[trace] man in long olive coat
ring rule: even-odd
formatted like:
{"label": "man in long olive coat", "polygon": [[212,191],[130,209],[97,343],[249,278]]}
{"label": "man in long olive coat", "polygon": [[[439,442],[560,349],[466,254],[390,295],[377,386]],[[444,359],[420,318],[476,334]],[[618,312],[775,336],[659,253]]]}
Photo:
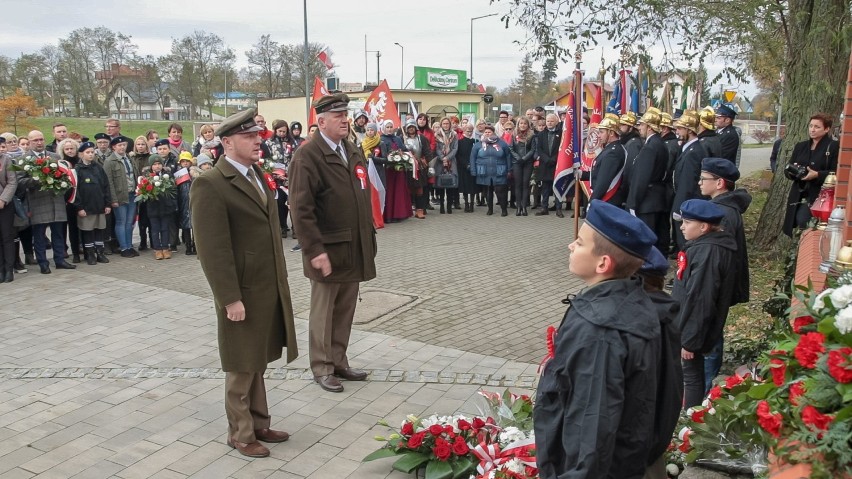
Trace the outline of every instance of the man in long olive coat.
{"label": "man in long olive coat", "polygon": [[268,188],[260,170],[254,163],[259,159],[260,129],[255,123],[253,109],[228,117],[215,132],[221,139],[225,155],[212,170],[194,180],[191,189],[190,204],[199,260],[213,292],[218,321],[218,340],[222,368],[226,373],[226,409],[229,425],[228,444],[244,455],[252,457],[269,456],[269,450],[258,442],[284,442],[290,437],[288,433],[269,429],[270,423],[263,377],[267,364],[282,357],[282,348],[286,346],[288,363],[297,357],[296,335],[274,191]]}

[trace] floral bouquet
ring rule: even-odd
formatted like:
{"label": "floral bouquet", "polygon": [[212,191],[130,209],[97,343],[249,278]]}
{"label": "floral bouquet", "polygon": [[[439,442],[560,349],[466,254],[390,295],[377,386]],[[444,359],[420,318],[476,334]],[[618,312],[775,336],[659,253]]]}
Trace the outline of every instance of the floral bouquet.
{"label": "floral bouquet", "polygon": [[535,454],[535,437],[533,431],[525,432],[514,426],[510,426],[490,436],[491,442],[487,444],[483,442],[473,448],[473,453],[480,461],[477,470],[476,479],[538,479],[538,472]]}
{"label": "floral bouquet", "polygon": [[485,409],[479,408],[481,415],[485,417],[494,417],[498,426],[502,428],[515,427],[523,431],[533,431],[533,402],[529,395],[518,395],[513,393],[507,389],[502,395],[498,393],[482,390],[478,393],[485,399],[486,405]]}
{"label": "floral bouquet", "polygon": [[174,197],[176,190],[175,181],[171,178],[169,174],[164,173],[161,175],[151,173],[147,176],[139,176],[136,189],[136,201],[141,202],[153,200],[163,195],[167,197]]}
{"label": "floral bouquet", "polygon": [[413,155],[408,152],[397,150],[389,152],[387,160],[389,165],[393,167],[395,171],[416,170],[416,161]]}
{"label": "floral bouquet", "polygon": [[471,445],[485,440],[494,426],[493,420],[476,417],[470,419],[462,415],[444,416],[433,415],[427,418],[420,418],[410,415],[401,424],[399,432],[391,434],[388,438],[378,436],[375,440],[388,441],[386,445],[364,458],[364,462],[386,457],[400,456],[393,464],[392,468],[405,473],[411,473],[425,465],[426,479],[459,478],[468,479],[476,470],[477,459],[472,452]]}
{"label": "floral bouquet", "polygon": [[277,190],[277,184],[275,180],[276,169],[280,171],[278,172],[286,171],[284,164],[268,159],[260,158],[257,163],[258,166],[261,170],[263,175],[264,181],[269,189],[273,191]]}
{"label": "floral bouquet", "polygon": [[39,190],[50,192],[55,195],[62,195],[73,186],[72,174],[72,170],[63,163],[55,161],[48,157],[28,156],[19,160],[14,170],[19,171],[23,171],[30,175],[33,179],[39,183]]}

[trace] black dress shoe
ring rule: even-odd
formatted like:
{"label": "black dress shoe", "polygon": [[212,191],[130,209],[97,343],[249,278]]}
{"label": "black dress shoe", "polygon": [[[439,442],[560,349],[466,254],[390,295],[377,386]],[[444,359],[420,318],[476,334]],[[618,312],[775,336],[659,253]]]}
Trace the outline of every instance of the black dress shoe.
{"label": "black dress shoe", "polygon": [[131,247],[129,250],[133,256],[133,257],[137,257],[140,256],[139,252],[135,249]]}
{"label": "black dress shoe", "polygon": [[556,210],[556,216],[559,218],[564,218],[564,215],[561,209],[557,209],[559,210]]}
{"label": "black dress shoe", "polygon": [[48,265],[39,265],[41,274],[51,274],[51,271]]}
{"label": "black dress shoe", "polygon": [[367,379],[368,373],[365,371],[353,368],[346,368],[344,369],[337,369],[334,371],[334,375],[341,378],[352,381],[363,381]]}
{"label": "black dress shoe", "polygon": [[550,215],[547,209],[541,209],[533,214],[536,216]]}
{"label": "black dress shoe", "polygon": [[76,265],[74,265],[64,261],[60,262],[57,262],[55,266],[57,270],[58,269],[66,269],[71,270],[76,269]]}
{"label": "black dress shoe", "polygon": [[38,264],[33,255],[34,254],[29,254],[25,253],[25,264],[28,265],[34,265]]}
{"label": "black dress shoe", "polygon": [[338,379],[333,375],[327,375],[323,376],[316,376],[315,380],[320,386],[323,389],[330,392],[342,392],[344,388]]}
{"label": "black dress shoe", "polygon": [[126,258],[130,258],[135,257],[132,252],[128,249],[121,251],[120,256]]}

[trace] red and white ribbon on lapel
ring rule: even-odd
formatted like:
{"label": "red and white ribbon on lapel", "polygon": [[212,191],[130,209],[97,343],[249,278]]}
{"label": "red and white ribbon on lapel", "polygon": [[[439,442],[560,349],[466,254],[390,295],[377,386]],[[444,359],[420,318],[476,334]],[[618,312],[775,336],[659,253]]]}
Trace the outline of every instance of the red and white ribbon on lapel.
{"label": "red and white ribbon on lapel", "polygon": [[57,163],[59,171],[67,175],[71,184],[71,193],[67,203],[72,203],[76,200],[77,186],[77,175],[76,171],[67,161],[63,160],[59,160]]}

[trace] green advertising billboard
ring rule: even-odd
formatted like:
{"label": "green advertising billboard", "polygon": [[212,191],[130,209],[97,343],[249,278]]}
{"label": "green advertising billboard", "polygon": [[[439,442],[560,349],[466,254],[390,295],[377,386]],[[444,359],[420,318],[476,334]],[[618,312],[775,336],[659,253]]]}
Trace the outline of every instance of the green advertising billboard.
{"label": "green advertising billboard", "polygon": [[444,90],[467,91],[467,71],[441,68],[414,66],[415,78],[415,89],[426,90]]}

